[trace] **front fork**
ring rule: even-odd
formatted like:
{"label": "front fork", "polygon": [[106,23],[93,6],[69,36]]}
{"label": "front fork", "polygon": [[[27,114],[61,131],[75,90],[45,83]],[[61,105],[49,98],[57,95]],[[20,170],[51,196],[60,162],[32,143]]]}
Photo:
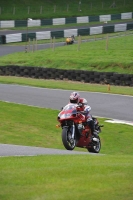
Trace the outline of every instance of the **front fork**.
{"label": "front fork", "polygon": [[75,133],[75,126],[73,121],[73,125],[72,123],[71,127],[67,126],[68,125],[64,126],[65,129],[66,127],[68,131],[70,127],[70,132],[72,133],[71,136],[72,139],[74,139]]}
{"label": "front fork", "polygon": [[75,126],[73,122],[72,129],[72,134],[71,138],[71,142],[75,147]]}
{"label": "front fork", "polygon": [[74,139],[75,131],[75,126],[73,122],[72,129],[72,139]]}
{"label": "front fork", "polygon": [[64,126],[61,127],[64,128],[65,128],[67,132],[67,136],[70,143],[73,144],[71,143],[75,144],[75,125],[73,121],[70,126],[67,122]]}
{"label": "front fork", "polygon": [[[75,127],[74,122],[71,126],[71,127],[66,126],[66,127],[68,131],[68,138],[70,142],[71,143],[75,144]],[[70,133],[71,133],[71,134],[70,135]]]}

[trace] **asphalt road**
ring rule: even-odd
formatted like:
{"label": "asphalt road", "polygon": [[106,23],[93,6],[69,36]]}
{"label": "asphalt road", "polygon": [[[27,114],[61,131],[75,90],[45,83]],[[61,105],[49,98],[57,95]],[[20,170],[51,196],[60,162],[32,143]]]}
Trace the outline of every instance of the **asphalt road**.
{"label": "asphalt road", "polygon": [[[0,56],[5,56],[3,55],[11,54],[17,52],[25,52],[25,46],[17,46],[13,45],[15,46],[11,45],[0,45]],[[50,44],[38,44],[37,47],[38,50],[50,48]],[[62,46],[64,45],[63,41],[62,43],[55,43],[55,47]]]}
{"label": "asphalt road", "polygon": [[[60,110],[60,108],[68,103],[70,94],[72,91],[67,90],[53,89],[41,88],[25,86],[14,85],[4,84],[0,84],[0,100],[12,102],[29,105],[36,106],[44,108],[50,108]],[[109,118],[119,119],[121,120],[132,121],[133,119],[133,112],[131,112],[133,109],[133,98],[132,96],[128,96],[116,95],[99,93],[85,92],[81,91],[80,94],[81,97],[85,97],[88,101],[88,103],[92,108],[92,114],[95,116],[99,116]]]}
{"label": "asphalt road", "polygon": [[[60,155],[77,154],[88,154],[88,152],[71,151],[66,150],[54,149],[48,148],[34,147],[26,146],[16,145],[4,144],[0,144],[0,157],[7,156],[29,156],[46,155]],[[93,154],[91,155],[95,155],[97,154]],[[90,152],[89,155],[91,154]],[[100,153],[99,155],[101,155]]]}

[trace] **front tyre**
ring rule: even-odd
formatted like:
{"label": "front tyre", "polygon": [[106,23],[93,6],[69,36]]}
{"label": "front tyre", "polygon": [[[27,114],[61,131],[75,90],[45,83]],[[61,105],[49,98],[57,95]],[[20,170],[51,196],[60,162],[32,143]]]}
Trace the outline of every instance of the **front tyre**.
{"label": "front tyre", "polygon": [[98,135],[97,138],[99,141],[95,142],[92,142],[92,146],[89,148],[87,148],[89,152],[94,153],[99,153],[101,148],[101,143],[100,138]]}
{"label": "front tyre", "polygon": [[73,150],[75,147],[75,141],[76,143],[75,139],[74,139],[71,137],[72,135],[71,131],[66,127],[65,126],[62,130],[62,140],[64,147],[68,150]]}

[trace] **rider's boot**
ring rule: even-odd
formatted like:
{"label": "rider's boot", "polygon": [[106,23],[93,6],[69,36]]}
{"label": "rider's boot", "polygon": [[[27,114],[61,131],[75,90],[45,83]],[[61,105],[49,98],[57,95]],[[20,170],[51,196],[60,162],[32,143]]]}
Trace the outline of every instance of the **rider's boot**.
{"label": "rider's boot", "polygon": [[92,141],[95,141],[96,142],[98,138],[98,133],[95,129],[94,122],[95,121],[91,120],[87,122],[89,123],[88,124],[91,130],[92,136]]}

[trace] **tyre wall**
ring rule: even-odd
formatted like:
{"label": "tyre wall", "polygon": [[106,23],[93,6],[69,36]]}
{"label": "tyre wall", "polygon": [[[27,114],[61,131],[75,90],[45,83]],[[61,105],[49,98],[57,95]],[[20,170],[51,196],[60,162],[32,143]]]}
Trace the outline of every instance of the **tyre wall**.
{"label": "tyre wall", "polygon": [[0,76],[12,76],[23,77],[41,79],[46,79],[65,80],[77,81],[82,82],[89,83],[106,84],[124,86],[133,86],[133,75],[129,74],[121,74],[110,72],[97,72],[93,71],[77,70],[67,70],[51,68],[34,67],[12,66],[0,66]]}

